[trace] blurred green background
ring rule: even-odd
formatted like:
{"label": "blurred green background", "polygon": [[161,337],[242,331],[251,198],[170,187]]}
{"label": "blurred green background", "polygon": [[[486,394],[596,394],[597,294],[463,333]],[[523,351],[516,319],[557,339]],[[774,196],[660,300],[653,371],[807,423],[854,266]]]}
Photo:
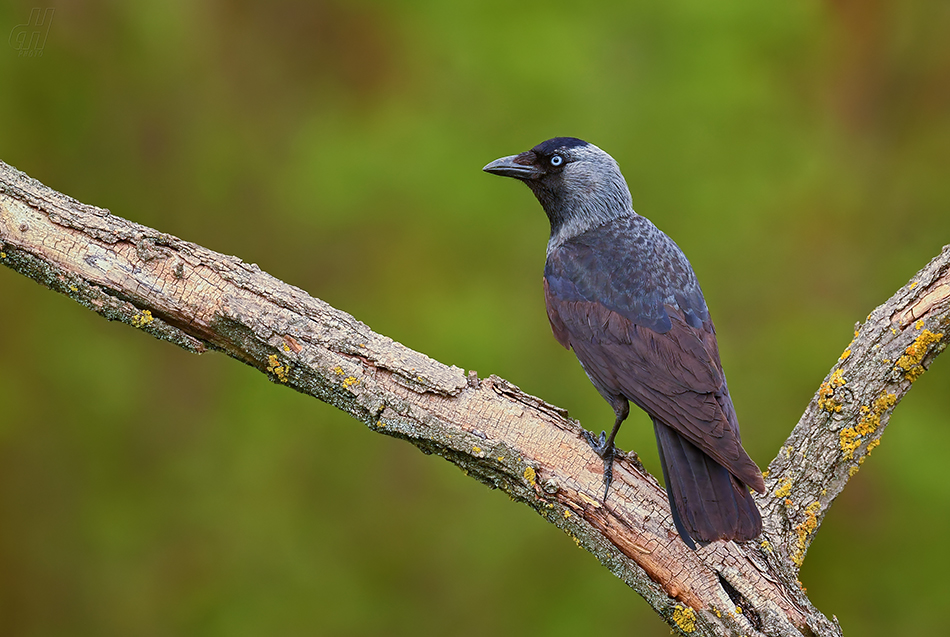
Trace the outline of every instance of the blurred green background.
{"label": "blurred green background", "polygon": [[[448,364],[500,375],[601,430],[613,414],[548,330],[540,283],[548,225],[526,187],[481,173],[483,164],[560,134],[587,138],[615,156],[630,182],[636,208],[675,238],[692,260],[712,309],[747,448],[764,469],[861,321],[950,241],[950,5],[943,1],[643,2],[358,1],[58,1],[42,56],[20,56],[7,36],[28,20],[36,0],[0,4],[0,159],[81,201],[250,262],[354,315],[376,330]],[[670,634],[645,603],[564,535],[530,511],[466,477],[450,464],[382,435],[219,354],[194,356],[102,318],[2,267],[0,274],[0,632],[4,635],[479,635]],[[800,576],[815,603],[853,635],[936,634],[945,631],[950,487],[944,469],[950,445],[950,369],[940,360],[898,407],[882,445],[831,509]],[[652,430],[638,413],[618,438],[657,472]]]}

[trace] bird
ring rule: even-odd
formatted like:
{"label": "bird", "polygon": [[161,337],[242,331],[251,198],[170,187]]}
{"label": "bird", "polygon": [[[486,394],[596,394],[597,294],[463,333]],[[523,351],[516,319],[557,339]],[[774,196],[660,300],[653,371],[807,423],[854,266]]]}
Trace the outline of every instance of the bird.
{"label": "bird", "polygon": [[715,329],[695,272],[680,247],[650,221],[634,211],[629,187],[615,159],[598,147],[575,137],[555,137],[526,151],[492,161],[482,170],[521,181],[531,189],[551,222],[543,276],[546,311],[554,336],[563,347],[574,352],[589,379],[616,414],[610,436],[602,431],[598,439],[584,429],[583,436],[604,462],[604,502],[608,497],[616,451],[614,440],[633,403],[648,414],[653,423],[666,490],[676,531],[689,547],[718,540],[749,541],[762,533],[761,517],[749,489],[765,493],[763,474],[742,446],[737,418],[720,359]]}

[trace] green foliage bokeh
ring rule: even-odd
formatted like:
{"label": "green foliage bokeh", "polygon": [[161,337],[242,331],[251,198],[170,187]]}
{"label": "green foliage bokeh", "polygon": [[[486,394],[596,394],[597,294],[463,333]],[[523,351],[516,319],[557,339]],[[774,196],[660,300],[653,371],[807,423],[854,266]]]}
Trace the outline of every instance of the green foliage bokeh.
{"label": "green foliage bokeh", "polygon": [[[504,377],[600,431],[613,417],[574,361],[549,335],[540,288],[547,220],[525,187],[481,173],[484,163],[562,134],[589,139],[617,158],[632,188],[635,208],[669,233],[690,256],[712,308],[748,451],[765,468],[862,319],[950,241],[950,10],[940,0],[761,2],[386,2],[379,0],[164,2],[58,1],[42,55],[20,56],[6,35],[28,19],[34,2],[0,4],[0,159],[80,201],[242,259],[353,314],[372,328],[448,364]],[[646,604],[565,536],[523,507],[402,442],[374,434],[328,406],[295,393],[220,355],[193,356],[120,324],[112,324],[6,269],[0,269],[0,633],[7,635],[361,635],[670,634]],[[950,377],[940,360],[898,408],[881,446],[831,510],[806,560],[802,579],[817,606],[854,635],[939,634],[950,558],[943,541],[950,514],[944,457],[949,450]],[[652,431],[637,413],[618,439],[657,471]]]}

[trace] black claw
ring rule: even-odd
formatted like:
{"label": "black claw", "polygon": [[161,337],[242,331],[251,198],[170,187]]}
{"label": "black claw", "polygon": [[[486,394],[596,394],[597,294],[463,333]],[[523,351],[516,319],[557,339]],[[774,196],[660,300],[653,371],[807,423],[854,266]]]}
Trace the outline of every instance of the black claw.
{"label": "black claw", "polygon": [[581,433],[586,442],[592,447],[596,449],[596,442],[594,437],[592,433],[586,430],[582,429]]}
{"label": "black claw", "polygon": [[[604,458],[608,453],[606,442],[606,432],[602,431],[599,438],[595,438],[594,434],[588,431],[584,430],[583,435],[585,439],[599,457]],[[612,444],[609,452],[612,456],[613,447]]]}
{"label": "black claw", "polygon": [[615,448],[612,442],[608,445],[607,441],[606,432],[602,432],[599,438],[595,438],[593,434],[585,430],[583,433],[585,439],[592,448],[604,461],[604,493],[603,500],[606,501],[612,479],[612,468],[615,452]]}

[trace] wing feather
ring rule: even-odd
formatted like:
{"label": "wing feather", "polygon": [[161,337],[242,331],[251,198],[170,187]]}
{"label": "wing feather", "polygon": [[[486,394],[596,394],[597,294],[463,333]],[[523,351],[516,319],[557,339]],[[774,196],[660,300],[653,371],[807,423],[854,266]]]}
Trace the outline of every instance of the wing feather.
{"label": "wing feather", "polygon": [[548,316],[557,339],[564,347],[573,349],[595,386],[604,396],[624,396],[651,415],[665,423],[725,467],[746,484],[761,492],[765,490],[761,472],[742,447],[735,418],[721,366],[712,321],[707,319],[696,328],[680,309],[668,306],[664,308],[670,320],[670,329],[663,333],[636,324],[628,318],[596,301],[560,298],[545,278],[545,293]]}

